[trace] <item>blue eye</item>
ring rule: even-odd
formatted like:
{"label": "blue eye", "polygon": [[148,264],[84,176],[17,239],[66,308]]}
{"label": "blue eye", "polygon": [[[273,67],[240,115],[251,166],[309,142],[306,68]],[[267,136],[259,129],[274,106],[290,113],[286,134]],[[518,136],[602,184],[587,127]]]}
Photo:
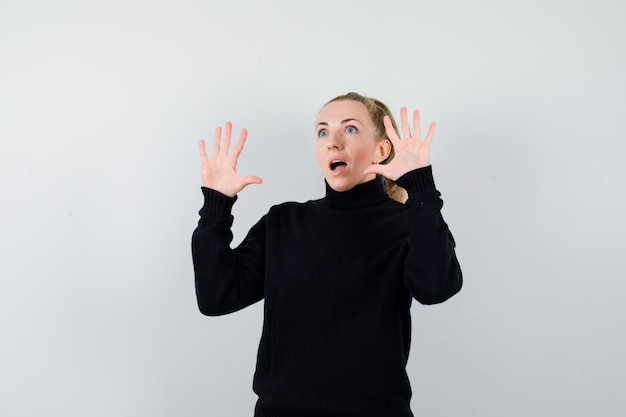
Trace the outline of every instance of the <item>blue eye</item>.
{"label": "blue eye", "polygon": [[346,129],[346,132],[351,134],[359,132],[358,131],[355,127],[351,126]]}
{"label": "blue eye", "polygon": [[327,131],[323,129],[318,132],[318,137],[325,137],[327,135]]}

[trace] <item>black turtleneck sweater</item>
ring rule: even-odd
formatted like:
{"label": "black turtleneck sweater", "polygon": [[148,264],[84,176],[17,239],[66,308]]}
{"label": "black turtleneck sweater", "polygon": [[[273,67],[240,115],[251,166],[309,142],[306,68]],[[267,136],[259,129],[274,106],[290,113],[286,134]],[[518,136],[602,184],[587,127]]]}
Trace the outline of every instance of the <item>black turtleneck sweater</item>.
{"label": "black turtleneck sweater", "polygon": [[410,408],[411,389],[405,369],[409,352],[411,334],[410,307],[412,297],[425,305],[443,302],[461,289],[462,275],[454,250],[455,242],[440,212],[443,203],[434,185],[431,167],[408,172],[396,182],[410,194],[405,205],[389,199],[378,180],[361,184],[346,192],[336,192],[327,185],[325,198],[304,203],[286,203],[275,206],[253,227],[239,246],[231,250],[232,205],[237,200],[203,187],[205,200],[192,241],[192,247],[198,305],[204,315],[220,315],[234,312],[264,298],[264,320],[253,387],[259,397],[255,417],[351,417],[412,416]]}

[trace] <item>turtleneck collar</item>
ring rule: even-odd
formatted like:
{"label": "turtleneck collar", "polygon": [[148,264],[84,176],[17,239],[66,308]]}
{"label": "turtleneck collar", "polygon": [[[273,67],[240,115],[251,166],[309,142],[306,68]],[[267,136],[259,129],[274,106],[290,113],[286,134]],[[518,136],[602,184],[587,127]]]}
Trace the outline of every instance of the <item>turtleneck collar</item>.
{"label": "turtleneck collar", "polygon": [[343,192],[339,192],[332,189],[326,181],[326,201],[329,207],[336,208],[345,208],[345,209],[362,207],[381,202],[389,198],[382,185],[382,181],[376,179],[357,185],[351,189]]}

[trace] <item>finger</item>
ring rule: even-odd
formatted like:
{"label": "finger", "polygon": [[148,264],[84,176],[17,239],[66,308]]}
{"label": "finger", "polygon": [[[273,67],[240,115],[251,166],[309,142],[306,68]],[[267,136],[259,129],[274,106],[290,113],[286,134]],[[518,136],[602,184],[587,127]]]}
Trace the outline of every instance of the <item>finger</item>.
{"label": "finger", "polygon": [[421,141],[421,129],[420,114],[419,110],[415,110],[413,114],[413,137],[414,137]]}
{"label": "finger", "polygon": [[393,126],[393,125],[389,116],[385,115],[383,119],[383,124],[384,122],[385,129],[387,136],[391,141],[393,143],[395,143],[400,139],[396,131]]}
{"label": "finger", "polygon": [[260,177],[256,176],[246,176],[242,178],[242,180],[245,185],[254,184],[261,184],[263,181]]}
{"label": "finger", "polygon": [[407,108],[403,106],[400,111],[401,119],[401,127],[403,139],[407,139],[412,137],[411,135],[409,122],[408,121]]}
{"label": "finger", "polygon": [[372,174],[376,174],[385,176],[384,174],[386,171],[386,166],[381,164],[372,164],[365,169],[364,172],[365,175]]}
{"label": "finger", "polygon": [[220,141],[221,137],[222,129],[221,127],[217,127],[215,130],[214,134],[214,138],[212,146],[212,158],[216,156],[219,152],[220,148]]}
{"label": "finger", "polygon": [[224,134],[220,145],[220,155],[226,155],[228,152],[230,145],[231,140],[232,124],[231,122],[226,122],[224,130]]}
{"label": "finger", "polygon": [[424,138],[424,143],[430,145],[434,136],[434,135],[436,128],[436,124],[435,122],[431,122],[430,126],[425,139]]}
{"label": "finger", "polygon": [[208,160],[208,158],[206,150],[206,145],[204,139],[201,139],[199,142],[199,150],[200,156],[202,161]]}
{"label": "finger", "polygon": [[232,154],[234,158],[235,162],[237,161],[244,147],[247,136],[247,129],[243,128],[241,131],[238,139],[234,146]]}
{"label": "finger", "polygon": [[225,192],[223,193],[232,197],[237,194],[247,186],[251,184],[258,184],[262,183],[262,178],[255,176],[247,176],[243,177],[239,177],[237,182],[229,192]]}

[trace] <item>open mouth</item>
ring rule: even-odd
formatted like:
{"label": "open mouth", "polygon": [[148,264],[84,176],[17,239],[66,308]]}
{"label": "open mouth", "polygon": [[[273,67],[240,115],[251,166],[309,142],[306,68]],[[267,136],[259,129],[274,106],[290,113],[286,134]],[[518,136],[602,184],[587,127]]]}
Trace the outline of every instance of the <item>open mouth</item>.
{"label": "open mouth", "polygon": [[346,167],[347,165],[348,164],[344,161],[340,160],[334,160],[330,162],[330,167],[331,171],[335,171],[340,167]]}

